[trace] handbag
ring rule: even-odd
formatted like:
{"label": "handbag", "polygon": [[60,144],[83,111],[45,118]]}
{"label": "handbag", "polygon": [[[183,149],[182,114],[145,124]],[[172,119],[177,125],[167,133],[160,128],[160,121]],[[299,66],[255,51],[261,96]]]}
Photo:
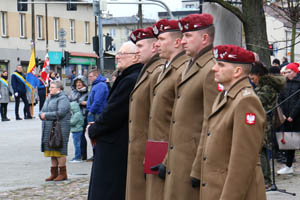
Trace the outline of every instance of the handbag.
{"label": "handbag", "polygon": [[59,118],[57,112],[56,113],[56,121],[55,119],[52,123],[52,128],[50,134],[49,133],[48,147],[56,149],[62,148],[63,146],[63,139],[61,125],[61,121],[60,123]]}
{"label": "handbag", "polygon": [[282,111],[280,107],[279,106],[276,108],[275,115],[275,126],[276,130],[278,128],[285,122],[286,118]]}
{"label": "handbag", "polygon": [[280,150],[293,150],[300,149],[300,132],[276,132],[276,137],[278,144]]}

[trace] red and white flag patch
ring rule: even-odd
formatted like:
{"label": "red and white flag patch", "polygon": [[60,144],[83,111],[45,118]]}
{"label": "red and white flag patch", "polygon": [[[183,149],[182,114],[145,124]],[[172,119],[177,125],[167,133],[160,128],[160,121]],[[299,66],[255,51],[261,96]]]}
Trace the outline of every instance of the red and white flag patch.
{"label": "red and white flag patch", "polygon": [[224,90],[224,86],[222,84],[218,83],[217,86],[218,91],[221,92]]}
{"label": "red and white flag patch", "polygon": [[250,125],[254,125],[256,122],[256,114],[254,113],[246,113],[245,122],[246,124]]}

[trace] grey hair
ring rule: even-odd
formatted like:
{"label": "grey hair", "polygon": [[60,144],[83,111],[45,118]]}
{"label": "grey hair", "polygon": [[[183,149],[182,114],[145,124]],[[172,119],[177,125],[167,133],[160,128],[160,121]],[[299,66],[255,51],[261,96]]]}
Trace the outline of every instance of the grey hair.
{"label": "grey hair", "polygon": [[56,81],[53,81],[49,84],[54,84],[56,87],[57,88],[61,89],[59,90],[64,90],[64,86],[62,81],[58,80],[54,80]]}
{"label": "grey hair", "polygon": [[125,42],[121,45],[124,46],[128,46],[131,52],[132,50],[132,53],[135,53],[136,51],[136,46],[132,41],[128,41],[126,42]]}

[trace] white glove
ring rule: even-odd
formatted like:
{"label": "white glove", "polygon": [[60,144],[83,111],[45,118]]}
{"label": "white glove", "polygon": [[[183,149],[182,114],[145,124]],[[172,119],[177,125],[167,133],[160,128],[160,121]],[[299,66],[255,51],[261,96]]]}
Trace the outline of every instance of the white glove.
{"label": "white glove", "polygon": [[0,100],[2,96],[0,93]]}
{"label": "white glove", "polygon": [[18,92],[16,92],[15,95],[15,97],[18,97]]}

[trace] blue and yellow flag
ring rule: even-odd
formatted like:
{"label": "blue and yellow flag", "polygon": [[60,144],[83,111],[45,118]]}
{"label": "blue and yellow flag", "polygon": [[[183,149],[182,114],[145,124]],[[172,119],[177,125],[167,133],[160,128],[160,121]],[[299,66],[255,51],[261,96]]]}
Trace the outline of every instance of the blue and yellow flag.
{"label": "blue and yellow flag", "polygon": [[35,74],[36,63],[35,60],[35,51],[33,47],[32,52],[29,64],[27,71],[26,81],[34,88],[38,86],[39,81],[36,75]]}

